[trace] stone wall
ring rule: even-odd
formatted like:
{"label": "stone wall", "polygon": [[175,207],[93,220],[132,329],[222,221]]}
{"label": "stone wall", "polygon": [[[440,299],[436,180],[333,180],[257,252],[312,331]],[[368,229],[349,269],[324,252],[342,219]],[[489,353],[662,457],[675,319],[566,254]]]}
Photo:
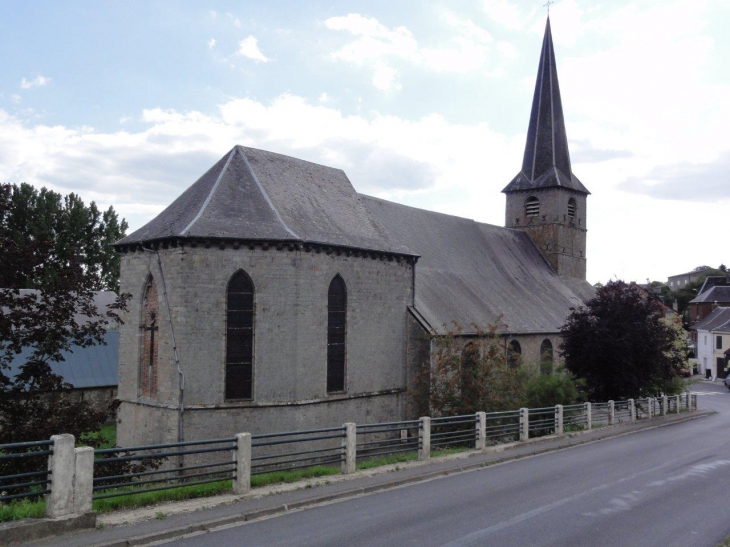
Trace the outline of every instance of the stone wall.
{"label": "stone wall", "polygon": [[[184,374],[185,438],[193,439],[232,434],[240,431],[259,432],[291,429],[294,417],[297,428],[318,427],[350,421],[376,421],[402,418],[407,377],[405,365],[407,306],[412,304],[412,264],[407,261],[326,251],[322,249],[296,250],[241,246],[235,250],[230,244],[223,247],[189,246],[159,250],[181,367]],[[177,440],[178,377],[172,346],[172,335],[156,253],[138,251],[122,255],[121,290],[134,296],[121,328],[119,375],[119,441],[122,445]],[[225,366],[226,290],[230,277],[241,268],[252,278],[255,292],[254,373],[252,401],[226,401],[224,397]],[[330,282],[339,273],[347,286],[347,333],[346,394],[327,395],[326,391],[327,294]],[[157,397],[144,397],[139,389],[141,293],[150,274],[157,282],[160,301]]]}

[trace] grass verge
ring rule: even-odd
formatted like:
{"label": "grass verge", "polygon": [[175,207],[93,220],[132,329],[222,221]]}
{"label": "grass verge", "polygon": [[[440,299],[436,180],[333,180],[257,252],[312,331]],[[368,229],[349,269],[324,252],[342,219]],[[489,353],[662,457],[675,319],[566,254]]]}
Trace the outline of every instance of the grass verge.
{"label": "grass verge", "polygon": [[23,499],[5,504],[0,504],[0,522],[5,522],[24,519],[25,518],[43,518],[45,515],[46,505],[45,500],[32,501],[27,499]]}

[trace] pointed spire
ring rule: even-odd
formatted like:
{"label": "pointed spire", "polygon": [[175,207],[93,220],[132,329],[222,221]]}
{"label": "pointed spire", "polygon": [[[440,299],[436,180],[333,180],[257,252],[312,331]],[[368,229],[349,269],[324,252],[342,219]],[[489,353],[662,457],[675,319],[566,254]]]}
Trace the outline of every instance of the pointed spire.
{"label": "pointed spire", "polygon": [[507,192],[559,186],[568,188],[588,194],[589,192],[572,173],[554,53],[549,16],[548,15],[542,47],[528,130],[522,170],[502,192]]}

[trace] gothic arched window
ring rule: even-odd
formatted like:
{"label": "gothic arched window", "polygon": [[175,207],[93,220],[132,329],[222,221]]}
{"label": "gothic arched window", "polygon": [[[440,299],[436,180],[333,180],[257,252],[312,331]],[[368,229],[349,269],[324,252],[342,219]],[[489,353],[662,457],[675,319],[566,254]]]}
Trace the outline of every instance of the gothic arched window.
{"label": "gothic arched window", "polygon": [[254,288],[252,279],[242,270],[234,274],[229,282],[227,292],[226,356],[225,367],[225,399],[252,399],[253,373],[254,310]]}
{"label": "gothic arched window", "polygon": [[466,400],[473,400],[478,386],[477,382],[479,362],[479,353],[477,348],[473,342],[469,342],[464,347],[461,354],[461,382],[462,398]]}
{"label": "gothic arched window", "polygon": [[346,331],[346,314],[347,302],[346,287],[343,278],[338,274],[331,281],[328,292],[328,319],[327,342],[327,393],[345,391]]}
{"label": "gothic arched window", "polygon": [[577,208],[576,200],[574,198],[570,198],[568,201],[568,217],[572,219],[575,218],[576,214]]}
{"label": "gothic arched window", "polygon": [[549,339],[545,339],[541,344],[540,351],[540,372],[543,374],[552,374],[553,368],[553,345]]}
{"label": "gothic arched window", "polygon": [[525,202],[525,211],[527,217],[535,217],[539,216],[540,210],[539,199],[534,196],[530,196]]}
{"label": "gothic arched window", "polygon": [[141,322],[140,327],[140,334],[139,383],[139,394],[143,396],[155,397],[157,393],[159,330],[159,307],[157,286],[153,278],[150,274],[143,290]]}
{"label": "gothic arched window", "polygon": [[508,362],[511,366],[515,367],[520,364],[521,354],[522,353],[521,346],[518,341],[513,339],[509,343],[507,349],[507,354]]}

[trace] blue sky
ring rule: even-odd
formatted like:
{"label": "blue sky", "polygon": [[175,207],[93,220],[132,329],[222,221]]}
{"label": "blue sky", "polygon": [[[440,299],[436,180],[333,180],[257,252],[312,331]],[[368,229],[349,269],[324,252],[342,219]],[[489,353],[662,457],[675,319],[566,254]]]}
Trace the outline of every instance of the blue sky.
{"label": "blue sky", "polygon": [[[500,191],[519,170],[545,18],[544,2],[527,0],[312,2],[33,1],[0,3],[0,47],[6,53],[0,77],[0,180],[46,186],[114,207],[137,229],[161,210],[236,143],[266,149],[344,169],[359,192],[503,226],[504,198]],[[562,0],[552,5],[551,17],[573,169],[591,191],[588,208],[588,273],[589,281],[662,279],[703,264],[716,265],[730,260],[722,245],[730,186],[730,103],[729,39],[730,3],[722,0],[596,1]]]}

